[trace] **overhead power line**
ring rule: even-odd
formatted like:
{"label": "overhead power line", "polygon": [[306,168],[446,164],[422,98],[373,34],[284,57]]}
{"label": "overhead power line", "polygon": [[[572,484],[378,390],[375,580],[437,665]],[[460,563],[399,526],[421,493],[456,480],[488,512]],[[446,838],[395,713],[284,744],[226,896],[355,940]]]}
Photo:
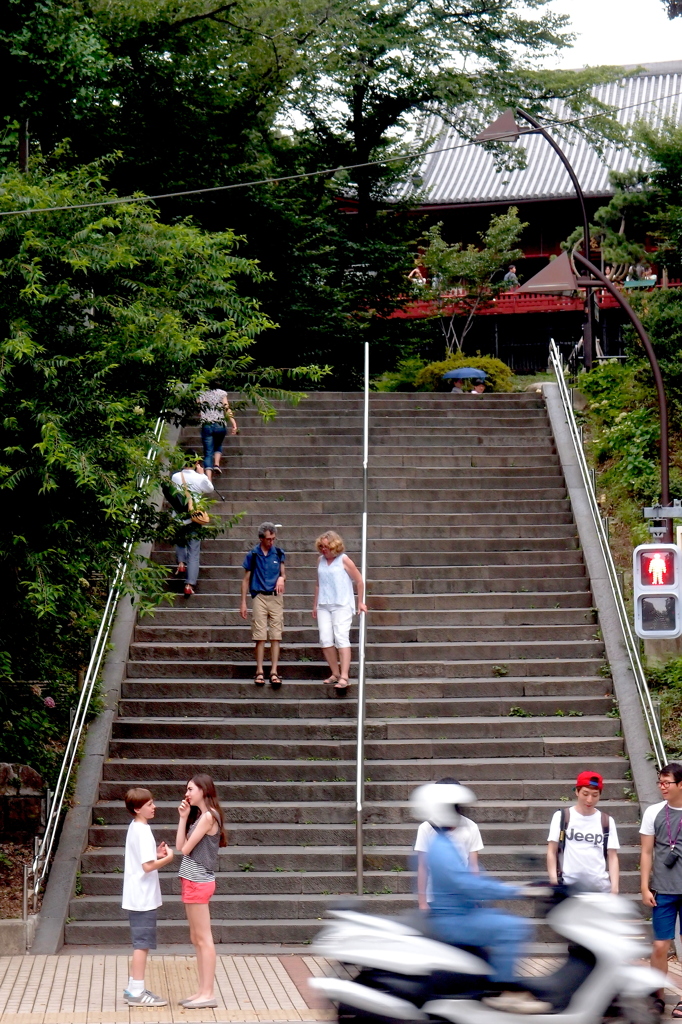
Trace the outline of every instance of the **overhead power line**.
{"label": "overhead power line", "polygon": [[[145,194],[117,197],[79,204],[45,207],[33,207],[0,212],[0,217],[65,211],[143,202],[237,190],[267,184],[274,184],[331,175],[343,171],[349,171],[404,161],[419,154],[413,151],[380,159],[290,175],[262,178],[243,182],[149,195]],[[560,121],[546,117],[542,119],[554,125],[572,125],[603,116],[603,112],[597,113]],[[656,103],[682,95],[682,90],[654,99],[645,99],[635,103],[616,108],[617,112],[652,103]],[[467,142],[428,150],[428,155],[459,150],[480,144],[475,142]],[[536,128],[519,129],[518,137],[528,134],[535,134]]]}

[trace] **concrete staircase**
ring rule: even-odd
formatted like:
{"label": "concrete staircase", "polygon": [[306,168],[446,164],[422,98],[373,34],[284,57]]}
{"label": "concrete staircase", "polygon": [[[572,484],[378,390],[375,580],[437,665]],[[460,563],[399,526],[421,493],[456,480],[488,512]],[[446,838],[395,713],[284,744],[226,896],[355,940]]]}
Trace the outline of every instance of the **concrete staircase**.
{"label": "concrete staircase", "polygon": [[[541,872],[528,863],[528,853],[543,856],[549,817],[569,797],[577,771],[592,767],[605,775],[608,806],[619,824],[625,888],[636,889],[637,804],[628,799],[629,774],[583,561],[543,402],[536,394],[470,396],[379,394],[371,396],[369,592],[365,885],[378,910],[393,914],[414,905],[410,852],[416,829],[405,804],[414,785],[449,774],[475,787],[480,800],[473,814],[483,831],[485,868],[509,880]],[[129,819],[121,799],[129,784],[148,784],[157,800],[156,836],[172,842],[184,781],[197,770],[214,776],[228,821],[230,846],[221,852],[217,894],[211,905],[216,939],[224,943],[306,943],[315,935],[330,900],[354,890],[354,781],[355,689],[342,701],[320,683],[325,673],[310,612],[315,573],[314,538],[325,528],[338,528],[352,557],[359,560],[362,402],[358,394],[320,393],[265,425],[253,412],[240,413],[240,437],[228,441],[218,514],[246,513],[237,527],[204,546],[199,595],[139,621],[81,875],[82,895],[72,899],[66,943],[127,943],[127,921],[120,905],[124,834]],[[255,689],[250,634],[237,614],[241,561],[263,519],[276,521],[288,568],[282,690]],[[164,898],[158,937],[164,943],[188,941],[175,865],[161,876]],[[172,564],[171,550],[158,550],[158,560]],[[514,909],[531,914],[527,901]]]}

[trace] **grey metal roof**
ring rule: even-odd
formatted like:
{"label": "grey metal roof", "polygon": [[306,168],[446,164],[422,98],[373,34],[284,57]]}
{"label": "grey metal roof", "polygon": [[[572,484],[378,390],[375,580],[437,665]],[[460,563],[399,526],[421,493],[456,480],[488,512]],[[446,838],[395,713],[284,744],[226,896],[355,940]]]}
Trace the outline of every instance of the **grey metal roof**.
{"label": "grey metal roof", "polygon": [[[543,139],[536,135],[524,135],[515,144],[526,149],[527,165],[523,170],[497,171],[492,154],[477,145],[443,152],[433,152],[464,142],[455,130],[434,116],[424,128],[428,136],[436,136],[419,171],[424,181],[420,189],[420,205],[486,203],[570,197],[574,195],[571,182],[562,164]],[[596,87],[594,93],[600,99],[618,108],[620,123],[630,125],[640,116],[655,125],[666,117],[682,122],[682,61],[646,65],[645,70],[636,76]],[[643,161],[627,148],[610,146],[600,156],[590,144],[578,135],[572,135],[569,141],[561,143],[587,196],[605,196],[613,193],[609,180],[609,170],[625,171],[643,165]],[[554,100],[550,106],[558,119],[571,117],[562,100]],[[408,198],[413,189],[406,184],[401,196]]]}

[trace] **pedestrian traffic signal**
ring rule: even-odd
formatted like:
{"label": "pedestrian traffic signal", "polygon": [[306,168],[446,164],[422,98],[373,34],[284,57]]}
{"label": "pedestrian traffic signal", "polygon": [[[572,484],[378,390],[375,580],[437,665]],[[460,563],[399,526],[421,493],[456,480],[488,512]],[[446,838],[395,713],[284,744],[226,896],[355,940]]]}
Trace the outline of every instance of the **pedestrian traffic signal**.
{"label": "pedestrian traffic signal", "polygon": [[643,544],[636,548],[633,555],[633,575],[635,614],[635,631],[639,637],[652,639],[659,638],[674,638],[682,635],[682,585],[680,577],[680,550],[675,544]]}

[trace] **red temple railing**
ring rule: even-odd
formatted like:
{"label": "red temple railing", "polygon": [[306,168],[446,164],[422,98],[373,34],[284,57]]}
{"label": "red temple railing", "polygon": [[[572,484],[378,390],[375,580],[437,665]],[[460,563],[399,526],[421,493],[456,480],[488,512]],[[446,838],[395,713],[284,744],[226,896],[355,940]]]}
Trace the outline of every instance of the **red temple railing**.
{"label": "red temple railing", "polygon": [[[582,311],[584,307],[584,300],[581,295],[550,295],[521,293],[513,290],[502,293],[476,310],[476,315],[488,315]],[[390,318],[405,318],[448,317],[461,310],[461,315],[468,315],[470,308],[453,293],[451,297],[446,295],[439,301],[432,299],[416,299],[401,309],[397,309],[390,314]],[[600,290],[596,292],[596,302],[601,309],[609,309],[618,308],[618,303],[608,292]],[[669,281],[669,287],[680,287],[682,282],[678,281]],[[648,290],[656,290],[662,286],[657,285]],[[629,290],[626,286],[623,290],[627,296]]]}

